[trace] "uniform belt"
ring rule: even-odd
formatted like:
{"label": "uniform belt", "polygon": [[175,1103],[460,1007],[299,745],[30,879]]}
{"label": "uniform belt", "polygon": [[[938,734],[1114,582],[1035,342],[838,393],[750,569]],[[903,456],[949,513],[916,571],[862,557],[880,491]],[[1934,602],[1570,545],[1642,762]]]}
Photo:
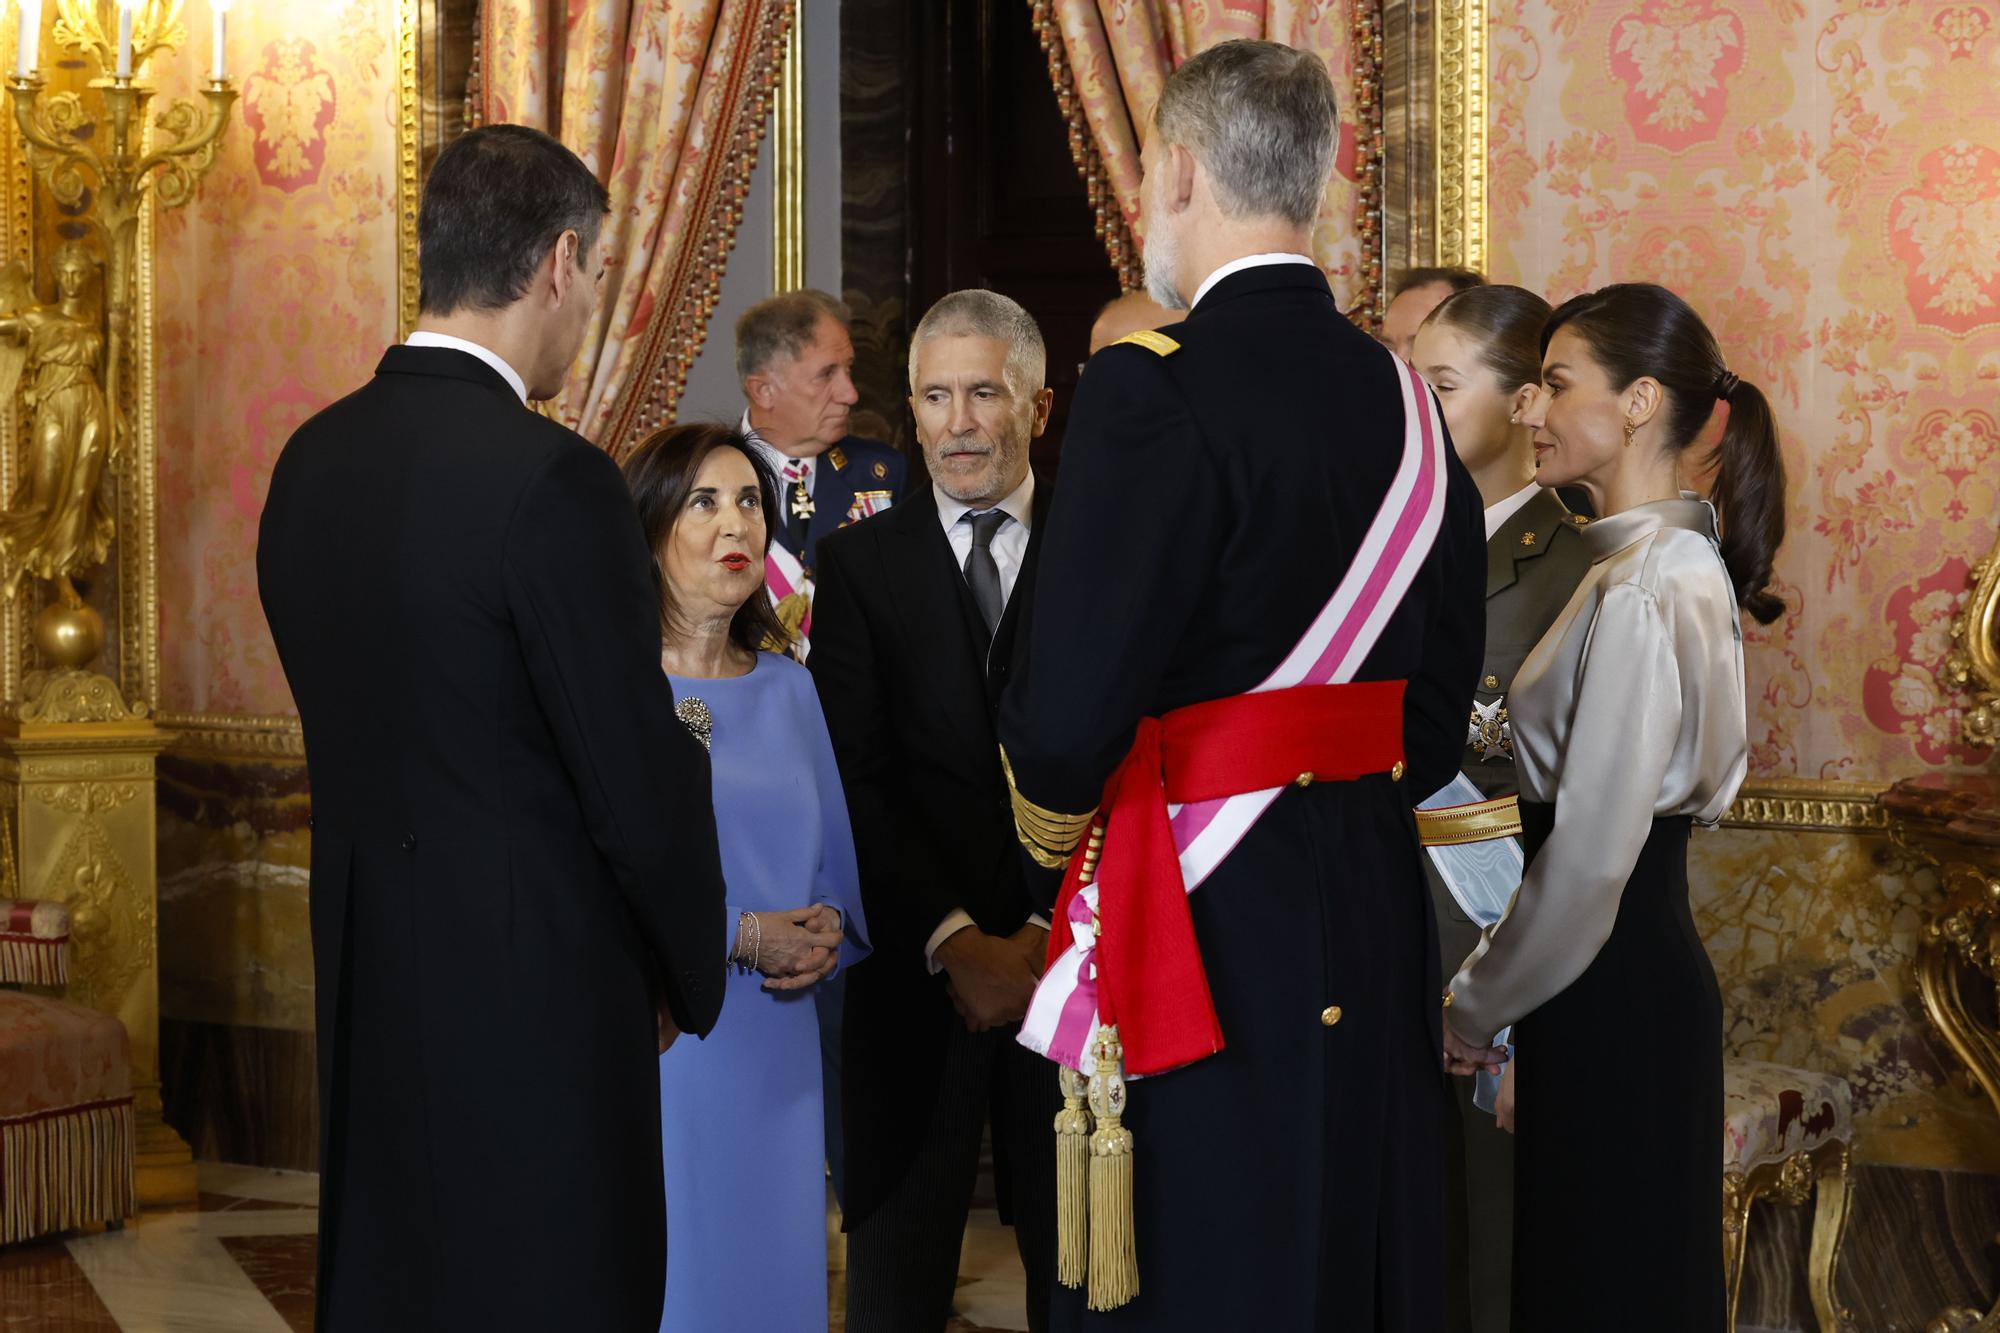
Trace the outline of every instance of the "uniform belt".
{"label": "uniform belt", "polygon": [[1463,805],[1415,811],[1420,843],[1427,847],[1460,845],[1522,835],[1518,797],[1509,796]]}

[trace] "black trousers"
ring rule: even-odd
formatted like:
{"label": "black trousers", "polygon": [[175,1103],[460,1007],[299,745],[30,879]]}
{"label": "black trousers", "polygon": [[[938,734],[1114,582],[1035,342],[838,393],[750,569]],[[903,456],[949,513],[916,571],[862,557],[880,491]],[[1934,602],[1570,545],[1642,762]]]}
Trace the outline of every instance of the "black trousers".
{"label": "black trousers", "polygon": [[997,1181],[1004,1214],[1010,1215],[1027,1279],[1027,1318],[1034,1333],[1046,1330],[1054,1267],[1054,1116],[1062,1105],[1054,1065],[1017,1045],[1014,1027],[974,1034],[955,1022],[949,1034],[939,1091],[927,1123],[910,1126],[924,1137],[914,1160],[886,1202],[848,1229],[847,1326],[849,1333],[939,1333],[951,1315],[964,1231],[976,1180],[982,1129],[991,1121]]}

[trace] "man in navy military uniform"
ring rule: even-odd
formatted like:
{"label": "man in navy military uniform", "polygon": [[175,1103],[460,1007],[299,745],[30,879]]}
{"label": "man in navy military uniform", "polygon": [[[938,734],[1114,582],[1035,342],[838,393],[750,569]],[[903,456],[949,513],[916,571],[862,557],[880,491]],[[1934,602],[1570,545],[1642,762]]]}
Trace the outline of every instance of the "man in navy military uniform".
{"label": "man in navy military uniform", "polygon": [[736,325],[736,365],[747,403],[741,429],[776,478],[781,510],[774,525],[774,548],[767,562],[767,581],[785,627],[793,632],[792,654],[803,662],[809,650],[812,578],[817,541],[827,533],[889,507],[901,496],[906,473],[905,458],[888,445],[848,434],[849,414],[858,397],[851,375],[854,358],[846,307],[822,291],[803,289],[770,297],[746,310]]}
{"label": "man in navy military uniform", "polygon": [[[1415,373],[1343,317],[1308,250],[1337,141],[1333,88],[1320,58],[1272,43],[1230,41],[1194,57],[1166,82],[1143,153],[1147,286],[1164,305],[1191,308],[1181,326],[1132,335],[1092,358],[1078,388],[1044,546],[1025,662],[1003,704],[999,735],[1013,780],[1017,827],[1040,865],[1073,861],[1052,915],[1051,959],[1022,1038],[1091,1073],[1088,1122],[1073,1074],[1058,1138],[1089,1132],[1086,1150],[1058,1156],[1059,1195],[1088,1173],[1088,1244],[1059,1254],[1057,1300],[1053,1328],[1435,1330],[1441,1327],[1441,992],[1436,937],[1409,807],[1455,773],[1483,652],[1480,499]],[[1129,1224],[1107,1207],[1129,1183]],[[1066,1044],[1078,1012],[1089,1043]],[[1153,1075],[1124,1088],[1118,1071]]]}

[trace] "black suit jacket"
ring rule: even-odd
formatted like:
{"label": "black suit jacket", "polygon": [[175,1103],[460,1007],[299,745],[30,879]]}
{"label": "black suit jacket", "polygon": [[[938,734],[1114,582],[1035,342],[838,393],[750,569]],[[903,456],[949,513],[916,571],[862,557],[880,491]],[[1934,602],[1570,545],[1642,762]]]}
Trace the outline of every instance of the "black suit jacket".
{"label": "black suit jacket", "polygon": [[811,666],[847,794],[865,905],[876,952],[848,981],[845,1039],[846,1215],[851,1225],[879,1206],[907,1168],[937,1089],[946,1033],[956,1017],[939,978],[928,974],[923,949],[934,929],[960,907],[988,934],[1010,934],[1033,913],[995,741],[994,713],[1023,643],[1019,628],[1034,596],[1037,560],[1050,489],[1038,483],[1025,562],[991,642],[940,523],[934,492],[922,486],[890,510],[830,534],[820,541]]}
{"label": "black suit jacket", "polygon": [[458,350],[392,347],[371,383],[300,426],[277,463],[259,533],[259,592],[302,719],[314,802],[311,891],[323,1137],[319,1326],[328,1330],[654,1328],[665,1278],[654,999],[663,994],[683,1030],[707,1032],[722,1002],[724,905],[705,754],[679,722],[659,662],[658,613],[648,554],[622,478],[608,456],[571,432],[526,410],[492,368]]}

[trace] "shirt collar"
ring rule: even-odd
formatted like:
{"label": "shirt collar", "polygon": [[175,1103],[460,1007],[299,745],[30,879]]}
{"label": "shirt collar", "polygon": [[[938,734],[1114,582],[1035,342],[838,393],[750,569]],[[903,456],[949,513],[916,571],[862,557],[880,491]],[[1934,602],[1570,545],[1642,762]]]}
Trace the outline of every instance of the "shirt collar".
{"label": "shirt collar", "polygon": [[1704,535],[1713,544],[1719,541],[1719,526],[1714,506],[1694,492],[1682,491],[1679,499],[1654,501],[1596,519],[1581,531],[1595,560],[1601,560],[1664,528],[1682,528]]}
{"label": "shirt collar", "polygon": [[528,402],[525,382],[512,366],[496,353],[481,345],[458,337],[425,330],[418,330],[410,334],[406,341],[407,346],[442,348],[455,350],[474,356],[499,373],[524,405]]}
{"label": "shirt collar", "polygon": [[[1005,512],[1026,530],[1032,530],[1032,514],[1034,479],[1031,469],[1019,485],[995,507]],[[941,524],[948,534],[973,507],[951,497],[933,481],[933,490]]]}
{"label": "shirt collar", "polygon": [[1486,539],[1490,541],[1502,526],[1525,506],[1542,488],[1536,483],[1531,482],[1527,487],[1485,509],[1484,514]]}
{"label": "shirt collar", "polygon": [[785,453],[770,442],[752,425],[747,406],[740,421],[740,432],[765,461],[771,470],[775,479],[782,480],[785,468],[796,465],[799,469],[799,480],[810,486],[814,478],[820,456],[816,454],[797,457]]}
{"label": "shirt collar", "polygon": [[1216,269],[1200,284],[1189,304],[1190,311],[1221,280],[1238,272],[1255,267],[1287,263],[1303,264],[1317,267],[1317,262],[1308,256],[1289,252],[1273,252],[1245,256],[1229,262]]}
{"label": "shirt collar", "polygon": [[751,423],[749,411],[746,407],[741,419],[739,431],[771,470],[774,480],[782,481],[785,468],[794,463],[802,464],[800,480],[810,480],[814,471],[815,457],[794,458],[780,451],[760,434]]}

